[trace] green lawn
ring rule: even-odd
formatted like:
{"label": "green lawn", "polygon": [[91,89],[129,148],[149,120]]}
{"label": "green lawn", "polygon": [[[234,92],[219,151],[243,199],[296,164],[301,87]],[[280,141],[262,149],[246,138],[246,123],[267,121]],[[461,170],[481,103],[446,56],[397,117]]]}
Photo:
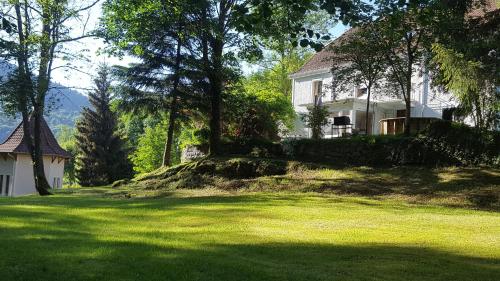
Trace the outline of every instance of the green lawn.
{"label": "green lawn", "polygon": [[20,198],[0,198],[0,280],[260,280],[500,280],[500,216],[498,212],[413,204],[400,200],[306,193],[222,193],[201,191],[175,192],[169,196],[157,198],[122,198],[105,195],[112,189],[66,191],[47,198],[32,196]]}

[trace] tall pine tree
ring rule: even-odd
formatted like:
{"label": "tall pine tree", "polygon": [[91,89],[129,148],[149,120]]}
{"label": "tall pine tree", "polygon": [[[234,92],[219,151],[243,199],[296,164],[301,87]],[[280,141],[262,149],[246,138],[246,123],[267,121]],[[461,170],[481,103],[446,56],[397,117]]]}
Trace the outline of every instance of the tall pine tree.
{"label": "tall pine tree", "polygon": [[116,133],[116,128],[117,118],[110,108],[110,102],[111,98],[110,94],[111,84],[109,78],[109,68],[102,65],[99,69],[97,78],[94,80],[95,88],[89,95],[89,101],[93,108],[84,108],[81,119],[77,123],[77,136],[76,134],[78,155],[76,161],[76,176],[80,184],[86,186],[95,186],[109,184],[120,179],[132,177],[132,166],[128,159],[126,150],[124,148],[124,143]]}

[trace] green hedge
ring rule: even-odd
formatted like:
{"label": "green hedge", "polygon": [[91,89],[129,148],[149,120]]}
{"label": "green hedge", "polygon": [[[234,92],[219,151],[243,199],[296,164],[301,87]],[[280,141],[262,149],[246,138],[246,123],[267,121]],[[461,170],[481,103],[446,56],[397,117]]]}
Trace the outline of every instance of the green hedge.
{"label": "green hedge", "polygon": [[319,140],[305,139],[293,139],[277,143],[261,140],[250,139],[224,142],[221,146],[222,153],[229,156],[238,155],[258,157],[279,158],[332,164],[342,166],[349,165],[354,166],[365,165],[370,166],[415,165],[488,165],[500,166],[500,133],[479,131],[468,126],[444,121],[436,121],[418,136],[407,137],[401,136],[357,136],[349,138],[323,139]]}
{"label": "green hedge", "polygon": [[433,123],[424,131],[420,137],[423,142],[431,149],[435,151],[448,156],[465,165],[493,165],[498,166],[500,163],[500,132],[496,131],[482,131],[462,124],[443,121],[438,121]]}
{"label": "green hedge", "polygon": [[[429,151],[423,143],[412,137],[409,138],[397,136],[366,136],[341,139],[325,139],[316,141],[308,139],[290,140],[283,143],[283,148],[286,155],[291,158],[307,161],[323,162],[339,166],[350,165],[387,166],[401,164],[448,164],[452,160]],[[447,163],[442,163],[444,159]]]}
{"label": "green hedge", "polygon": [[409,164],[420,165],[491,165],[498,166],[500,162],[500,132],[480,131],[462,124],[458,124],[445,121],[438,121],[433,123],[421,134],[415,137],[391,136],[362,136],[349,138],[313,140],[309,139],[290,140],[283,142],[284,154],[291,158],[308,161],[323,162],[340,165],[364,165],[373,166],[396,165],[405,165]]}
{"label": "green hedge", "polygon": [[223,142],[221,145],[221,152],[225,155],[240,155],[260,157],[282,157],[283,155],[282,145],[279,143],[264,140],[256,139],[242,139],[229,142]]}

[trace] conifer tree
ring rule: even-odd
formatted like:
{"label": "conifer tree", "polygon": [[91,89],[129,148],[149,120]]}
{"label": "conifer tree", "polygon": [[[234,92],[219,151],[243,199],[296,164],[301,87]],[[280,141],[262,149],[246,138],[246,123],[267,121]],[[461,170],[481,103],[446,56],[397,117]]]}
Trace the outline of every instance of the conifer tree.
{"label": "conifer tree", "polygon": [[122,140],[116,133],[116,128],[117,118],[110,108],[110,102],[111,98],[110,93],[111,86],[109,78],[109,69],[105,66],[100,66],[97,78],[94,80],[95,88],[89,95],[89,100],[92,108],[84,108],[81,119],[77,123],[77,152],[78,150],[76,176],[80,184],[86,186],[93,186],[109,184],[120,179],[131,177],[132,173],[132,169]]}

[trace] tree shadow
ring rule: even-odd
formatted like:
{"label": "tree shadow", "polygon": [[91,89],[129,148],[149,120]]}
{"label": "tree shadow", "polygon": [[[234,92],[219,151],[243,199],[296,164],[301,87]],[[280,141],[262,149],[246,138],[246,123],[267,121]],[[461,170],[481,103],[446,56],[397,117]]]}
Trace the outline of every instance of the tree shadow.
{"label": "tree shadow", "polygon": [[361,167],[337,169],[338,174],[331,175],[313,171],[303,174],[270,177],[252,183],[257,189],[264,190],[270,186],[275,190],[294,190],[310,192],[362,195],[367,197],[391,195],[418,196],[425,198],[436,198],[455,197],[468,202],[474,207],[495,210],[500,210],[500,170],[484,168],[459,168],[433,169],[422,167],[408,167],[380,168]]}
{"label": "tree shadow", "polygon": [[[467,280],[497,280],[500,275],[500,259],[470,256],[430,248],[396,244],[389,241],[385,244],[340,244],[326,243],[280,242],[271,237],[265,242],[240,229],[230,227],[218,228],[209,227],[223,220],[227,226],[236,226],[239,219],[254,215],[260,218],[259,208],[274,206],[278,204],[306,204],[308,199],[301,196],[271,194],[258,196],[238,196],[234,197],[218,196],[194,198],[132,199],[128,200],[79,196],[56,196],[48,198],[30,197],[0,200],[0,280],[249,280]],[[156,216],[158,212],[143,212],[143,210],[160,211],[163,218],[157,228],[147,224],[150,216]],[[168,220],[177,215],[177,227],[170,226]],[[189,220],[203,213],[203,222]],[[343,202],[341,198],[331,198],[332,202]],[[223,208],[209,208],[218,206],[223,204]],[[252,208],[244,207],[250,203]]]}
{"label": "tree shadow", "polygon": [[250,244],[201,244],[194,248],[173,246],[173,243],[157,244],[142,243],[135,241],[109,241],[62,232],[50,239],[36,240],[10,236],[1,240],[9,245],[2,251],[2,280],[200,280],[354,280],[476,280],[489,281],[498,280],[500,273],[500,260],[493,258],[483,258],[463,256],[427,248],[390,245],[345,245],[282,243]]}

